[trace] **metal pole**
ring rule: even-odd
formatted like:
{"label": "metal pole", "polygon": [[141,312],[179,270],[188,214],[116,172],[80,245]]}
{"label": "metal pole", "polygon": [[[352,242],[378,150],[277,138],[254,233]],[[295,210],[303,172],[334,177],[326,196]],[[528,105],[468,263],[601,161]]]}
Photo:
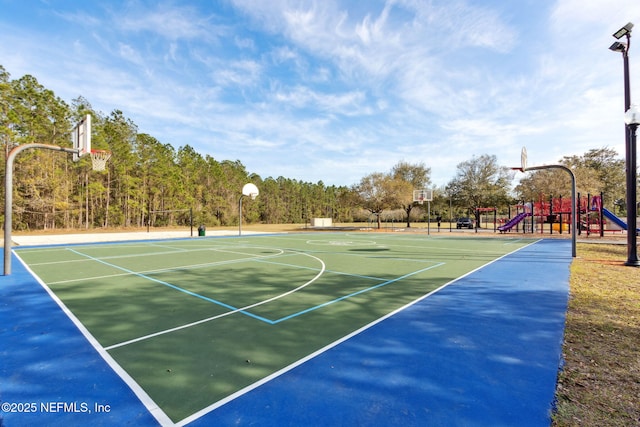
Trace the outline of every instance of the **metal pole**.
{"label": "metal pole", "polygon": [[598,208],[598,213],[600,225],[600,237],[604,237],[604,218],[603,214],[604,204],[603,192],[600,192],[600,202]]}
{"label": "metal pole", "polygon": [[624,265],[631,266],[640,266],[640,262],[637,252],[637,203],[636,184],[637,180],[636,163],[636,136],[637,124],[627,125],[628,144],[627,171],[627,246],[628,258]]}
{"label": "metal pole", "polygon": [[534,234],[535,232],[535,217],[534,212],[535,206],[534,208],[534,203],[533,198],[530,202],[531,206],[531,234]]}
{"label": "metal pole", "polygon": [[572,257],[577,257],[576,244],[577,241],[576,236],[577,223],[576,218],[576,180],[575,175],[571,169],[563,165],[545,165],[547,166],[527,167],[525,171],[535,170],[539,170],[553,168],[557,168],[562,169],[568,172],[570,176],[571,180],[572,192],[571,224],[572,246]]}
{"label": "metal pole", "polygon": [[497,207],[494,207],[494,219],[493,223],[494,227],[494,234],[497,230]]}
{"label": "metal pole", "polygon": [[553,213],[553,197],[551,193],[549,196],[549,217],[548,219],[550,223],[550,234],[553,234],[553,220],[554,222]]}
{"label": "metal pole", "polygon": [[577,204],[576,209],[578,213],[578,222],[579,226],[577,232],[580,236],[581,234],[581,216],[582,214],[580,204],[581,206],[581,196],[579,192],[577,195]]}
{"label": "metal pole", "polygon": [[450,216],[449,227],[451,233],[452,231],[452,199],[450,195]]}
{"label": "metal pole", "polygon": [[430,235],[430,201],[428,201],[428,221],[427,234]]}
{"label": "metal pole", "polygon": [[559,195],[559,207],[560,211],[559,216],[559,234],[562,234],[563,232],[562,227],[563,229],[563,212],[562,195]]}
{"label": "metal pole", "polygon": [[242,201],[243,195],[241,195],[239,201],[239,236],[243,235],[242,234]]}
{"label": "metal pole", "polygon": [[11,269],[12,225],[12,206],[13,174],[13,168],[15,157],[21,152],[27,149],[39,148],[70,153],[78,153],[79,149],[74,149],[45,144],[34,143],[21,145],[14,147],[9,153],[6,160],[5,177],[5,202],[4,239],[4,275],[11,275]]}
{"label": "metal pole", "polygon": [[[627,250],[628,258],[624,265],[631,266],[640,266],[637,253],[637,244],[636,227],[637,219],[636,168],[636,126],[625,124],[626,178],[627,232]],[[630,47],[630,30],[626,35],[627,43],[622,52],[623,58],[624,80],[625,114],[629,109],[631,105],[629,66],[628,52]]]}
{"label": "metal pole", "polygon": [[5,178],[5,208],[4,231],[4,275],[7,276],[11,274],[11,254],[12,238],[11,234],[12,230],[12,192],[13,170],[13,164],[16,153],[14,148],[9,154],[6,161]]}

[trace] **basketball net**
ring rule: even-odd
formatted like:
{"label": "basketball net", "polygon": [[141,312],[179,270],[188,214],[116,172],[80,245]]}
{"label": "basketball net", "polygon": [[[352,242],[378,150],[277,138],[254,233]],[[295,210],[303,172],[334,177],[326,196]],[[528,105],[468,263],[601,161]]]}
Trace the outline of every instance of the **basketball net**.
{"label": "basketball net", "polygon": [[94,171],[104,171],[106,167],[106,163],[111,156],[111,152],[104,150],[91,150],[90,154],[92,162],[92,166]]}

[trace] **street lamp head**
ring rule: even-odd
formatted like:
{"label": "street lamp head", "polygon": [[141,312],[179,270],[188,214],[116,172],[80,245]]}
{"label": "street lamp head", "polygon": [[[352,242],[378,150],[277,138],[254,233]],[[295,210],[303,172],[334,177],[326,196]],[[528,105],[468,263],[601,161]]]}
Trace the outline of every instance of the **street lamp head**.
{"label": "street lamp head", "polygon": [[629,109],[625,112],[625,123],[630,126],[636,126],[640,125],[640,112],[637,105],[633,104],[632,104]]}
{"label": "street lamp head", "polygon": [[612,35],[617,39],[619,39],[628,34],[630,34],[633,27],[633,24],[630,22],[626,24],[626,25]]}
{"label": "street lamp head", "polygon": [[620,52],[625,53],[627,48],[627,47],[626,43],[618,42],[614,42],[610,47],[609,49],[615,52]]}

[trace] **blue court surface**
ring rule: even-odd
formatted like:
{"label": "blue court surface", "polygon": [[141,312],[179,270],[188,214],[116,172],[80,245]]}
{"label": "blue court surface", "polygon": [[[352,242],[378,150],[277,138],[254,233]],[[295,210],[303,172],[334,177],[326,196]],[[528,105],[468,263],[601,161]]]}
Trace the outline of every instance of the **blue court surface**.
{"label": "blue court surface", "polygon": [[[388,317],[349,336],[340,342],[301,360],[298,364],[207,410],[181,421],[178,425],[209,426],[549,426],[561,353],[568,292],[571,243],[566,240],[540,240],[474,271]],[[105,360],[105,354],[98,352],[53,298],[14,256],[12,275],[0,277],[0,379],[0,426],[140,426],[173,425],[130,380]]]}

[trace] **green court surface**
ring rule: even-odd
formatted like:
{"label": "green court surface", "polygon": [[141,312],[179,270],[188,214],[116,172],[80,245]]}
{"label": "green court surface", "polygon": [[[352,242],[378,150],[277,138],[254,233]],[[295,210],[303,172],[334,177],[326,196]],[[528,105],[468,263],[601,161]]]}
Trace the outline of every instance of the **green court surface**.
{"label": "green court surface", "polygon": [[200,411],[212,410],[228,400],[343,340],[351,334],[384,318],[460,277],[534,241],[520,238],[428,237],[423,235],[382,233],[314,233],[233,238],[204,238],[162,241],[23,248],[16,250],[17,254],[72,314],[90,339],[122,369],[127,380],[174,422],[179,422]]}

